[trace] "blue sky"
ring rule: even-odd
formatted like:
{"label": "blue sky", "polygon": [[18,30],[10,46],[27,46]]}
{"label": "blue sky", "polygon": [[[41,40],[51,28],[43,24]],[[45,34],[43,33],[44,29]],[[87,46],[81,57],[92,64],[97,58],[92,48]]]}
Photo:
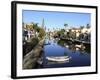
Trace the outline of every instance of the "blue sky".
{"label": "blue sky", "polygon": [[87,13],[78,13],[64,12],[52,12],[48,11],[50,12],[44,11],[35,11],[27,10],[23,10],[23,22],[26,23],[32,23],[30,22],[38,23],[40,27],[42,25],[42,21],[44,18],[44,21],[46,28],[52,29],[53,28],[64,28],[64,24],[66,23],[70,26],[68,27],[75,27],[86,26],[86,24],[90,24],[91,20],[91,14]]}

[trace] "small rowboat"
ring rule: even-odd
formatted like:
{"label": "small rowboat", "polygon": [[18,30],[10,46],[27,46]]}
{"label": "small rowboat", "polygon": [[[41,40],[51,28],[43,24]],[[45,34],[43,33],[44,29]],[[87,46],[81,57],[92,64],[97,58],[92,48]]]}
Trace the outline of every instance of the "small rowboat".
{"label": "small rowboat", "polygon": [[68,61],[72,58],[68,56],[62,56],[58,57],[50,56],[52,57],[47,57],[45,58],[49,61],[58,62],[70,62]]}

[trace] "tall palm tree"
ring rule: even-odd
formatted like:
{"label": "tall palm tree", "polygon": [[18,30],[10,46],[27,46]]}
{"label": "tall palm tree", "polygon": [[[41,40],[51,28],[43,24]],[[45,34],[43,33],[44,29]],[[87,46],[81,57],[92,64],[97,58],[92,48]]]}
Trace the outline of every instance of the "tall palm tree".
{"label": "tall palm tree", "polygon": [[87,23],[86,28],[90,28],[90,24],[88,24]]}
{"label": "tall palm tree", "polygon": [[36,33],[38,28],[38,23],[32,23],[33,28],[35,33],[35,37],[36,37]]}
{"label": "tall palm tree", "polygon": [[85,26],[80,26],[80,29],[83,29],[84,27]]}
{"label": "tall palm tree", "polygon": [[68,28],[68,24],[65,23],[64,25],[66,30],[67,26]]}

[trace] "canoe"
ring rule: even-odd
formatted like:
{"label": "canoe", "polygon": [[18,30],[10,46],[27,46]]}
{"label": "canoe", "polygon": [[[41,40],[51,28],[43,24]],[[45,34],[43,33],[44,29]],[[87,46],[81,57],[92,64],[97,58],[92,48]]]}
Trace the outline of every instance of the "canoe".
{"label": "canoe", "polygon": [[64,56],[56,57],[52,56],[50,57],[46,57],[47,60],[57,62],[65,62],[70,60],[72,58],[68,56]]}

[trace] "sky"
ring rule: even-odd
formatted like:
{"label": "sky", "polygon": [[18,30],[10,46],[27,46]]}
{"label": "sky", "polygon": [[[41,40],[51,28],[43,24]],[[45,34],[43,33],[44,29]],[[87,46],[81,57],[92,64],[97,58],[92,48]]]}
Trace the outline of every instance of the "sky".
{"label": "sky", "polygon": [[35,22],[33,23],[38,23],[39,26],[42,26],[42,22],[44,18],[44,24],[48,30],[49,27],[50,30],[58,28],[61,29],[65,28],[64,27],[65,22],[67,24],[68,24],[69,27],[77,27],[77,28],[81,26],[86,26],[86,24],[90,24],[91,20],[91,14],[89,13],[80,13],[66,12],[58,12],[44,11],[36,11],[32,10],[34,11],[28,10],[23,10],[23,16],[22,14],[23,18],[23,22],[27,24],[28,23],[30,23]]}

